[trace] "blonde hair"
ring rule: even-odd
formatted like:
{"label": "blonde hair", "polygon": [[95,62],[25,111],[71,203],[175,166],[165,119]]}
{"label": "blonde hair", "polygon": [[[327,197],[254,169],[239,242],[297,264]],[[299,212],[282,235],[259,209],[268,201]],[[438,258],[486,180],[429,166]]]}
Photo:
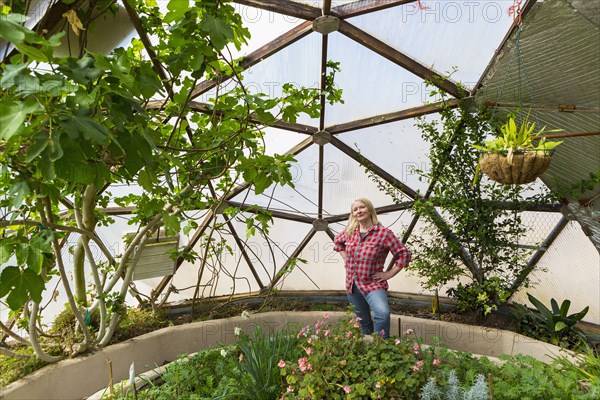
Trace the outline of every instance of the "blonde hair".
{"label": "blonde hair", "polygon": [[376,211],[371,201],[365,198],[358,198],[352,202],[350,210],[350,214],[347,225],[345,231],[347,235],[352,235],[356,229],[358,225],[358,220],[354,217],[353,212],[353,207],[354,203],[359,202],[363,203],[367,208],[369,212],[371,219],[373,225],[377,225],[379,223]]}

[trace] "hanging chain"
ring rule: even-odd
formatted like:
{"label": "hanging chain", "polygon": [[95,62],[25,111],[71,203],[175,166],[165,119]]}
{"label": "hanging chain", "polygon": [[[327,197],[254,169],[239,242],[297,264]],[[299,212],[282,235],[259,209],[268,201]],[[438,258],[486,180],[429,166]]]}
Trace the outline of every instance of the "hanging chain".
{"label": "hanging chain", "polygon": [[513,0],[513,4],[510,8],[509,6],[508,12],[513,18],[515,25],[520,26],[522,21],[522,10],[521,5],[523,1],[524,0]]}

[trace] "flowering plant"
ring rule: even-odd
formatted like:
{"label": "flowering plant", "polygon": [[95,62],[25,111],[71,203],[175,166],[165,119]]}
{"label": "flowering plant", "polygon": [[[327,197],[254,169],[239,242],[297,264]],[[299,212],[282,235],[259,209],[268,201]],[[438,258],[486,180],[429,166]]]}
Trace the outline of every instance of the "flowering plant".
{"label": "flowering plant", "polygon": [[360,325],[355,318],[349,317],[336,324],[330,323],[326,317],[312,326],[303,326],[297,334],[298,344],[305,352],[298,360],[281,360],[279,366],[283,381],[283,389],[282,400],[315,398],[330,399],[355,399],[359,398],[386,399],[417,398],[421,387],[425,384],[430,376],[439,374],[442,361],[435,354],[435,347],[424,347],[411,330],[398,338],[383,339],[375,333],[372,337],[363,337],[360,331]]}

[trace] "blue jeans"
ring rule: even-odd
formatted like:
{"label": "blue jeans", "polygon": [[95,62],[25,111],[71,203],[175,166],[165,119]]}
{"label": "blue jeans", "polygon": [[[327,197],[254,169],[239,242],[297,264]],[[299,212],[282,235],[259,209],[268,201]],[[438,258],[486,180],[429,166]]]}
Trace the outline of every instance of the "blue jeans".
{"label": "blue jeans", "polygon": [[[356,316],[360,318],[361,331],[365,335],[369,335],[375,332],[379,334],[384,339],[389,337],[390,329],[390,309],[386,290],[376,290],[364,295],[353,282],[352,293],[347,295],[349,301],[353,306]],[[373,313],[373,318],[371,318],[371,310]]]}

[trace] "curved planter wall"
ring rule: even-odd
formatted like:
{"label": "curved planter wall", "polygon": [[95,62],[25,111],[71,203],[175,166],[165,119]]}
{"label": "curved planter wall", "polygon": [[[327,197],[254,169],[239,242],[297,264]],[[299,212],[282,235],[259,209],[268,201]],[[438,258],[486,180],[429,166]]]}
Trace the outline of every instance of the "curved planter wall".
{"label": "curved planter wall", "polygon": [[[324,312],[270,312],[251,315],[250,319],[244,320],[240,317],[200,322],[164,328],[100,350],[89,355],[63,361],[47,366],[0,390],[0,400],[27,400],[81,400],[108,386],[108,360],[112,365],[113,379],[115,383],[128,378],[130,363],[135,362],[136,374],[151,370],[176,359],[183,354],[190,354],[202,349],[212,348],[218,345],[235,343],[234,328],[239,327],[250,333],[254,325],[261,325],[265,329],[281,330],[286,324],[311,325],[323,316]],[[451,349],[498,358],[501,354],[526,354],[546,362],[551,361],[549,356],[568,353],[559,348],[509,331],[439,321],[392,315],[391,333],[396,335],[410,328],[427,344],[431,344],[434,337],[440,337],[443,345]],[[345,312],[330,312],[330,321],[336,321],[344,317]]]}

